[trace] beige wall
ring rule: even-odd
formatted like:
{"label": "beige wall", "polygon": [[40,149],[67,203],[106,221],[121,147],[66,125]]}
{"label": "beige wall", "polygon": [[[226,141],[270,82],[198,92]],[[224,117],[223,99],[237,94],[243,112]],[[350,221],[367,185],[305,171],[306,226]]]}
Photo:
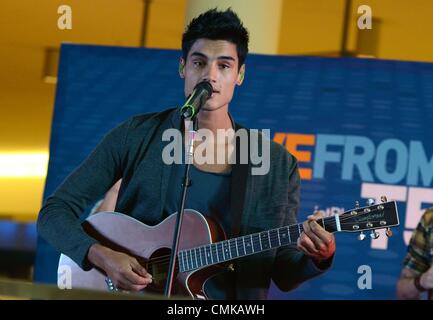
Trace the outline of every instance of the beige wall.
{"label": "beige wall", "polygon": [[146,40],[146,46],[149,47],[160,48],[177,49],[181,49],[181,38],[184,31],[185,17],[185,13],[187,4],[187,0],[152,0],[149,12],[149,25]]}
{"label": "beige wall", "polygon": [[[360,5],[370,5],[373,17],[378,23],[373,23],[372,33],[378,33],[366,38],[373,40],[377,36],[377,46],[374,50],[377,58],[386,59],[422,61],[433,61],[433,0],[352,0],[352,7],[349,28],[347,47],[352,53],[356,52],[359,31],[357,27],[357,21],[360,15],[357,11]],[[333,56],[339,54],[341,47],[342,27],[345,4],[345,0],[316,0],[312,1],[294,0],[284,0],[283,4],[279,48],[279,54],[319,54]]]}
{"label": "beige wall", "polygon": [[[89,1],[77,0],[60,1],[56,0],[27,0],[23,1],[3,0],[0,3],[0,131],[0,164],[4,162],[5,153],[18,152],[48,152],[50,130],[54,99],[55,87],[54,83],[46,83],[43,79],[47,48],[59,48],[61,42],[68,42],[105,45],[138,46],[141,40],[144,5],[143,0],[93,0]],[[44,183],[44,176],[34,177],[0,177],[0,217],[7,218],[13,216],[20,219],[34,219],[40,207]],[[72,7],[72,30],[59,30],[57,26],[58,7],[66,3]],[[166,1],[159,0],[155,5],[158,9],[159,4]],[[149,29],[154,28],[155,23],[151,23]],[[183,18],[179,25],[183,26]]]}
{"label": "beige wall", "polygon": [[326,54],[339,51],[341,42],[341,38],[343,18],[343,8],[344,0],[317,0],[311,1],[295,0],[283,1],[282,16],[282,22],[280,27],[279,44],[279,53],[288,55],[301,54]]}
{"label": "beige wall", "polygon": [[380,19],[380,27],[377,58],[386,59],[424,61],[430,62],[433,61],[433,1],[429,0],[353,0],[352,25],[349,45],[352,50],[355,48],[357,31],[355,25],[357,17],[356,8],[362,4],[371,5],[373,17]]}
{"label": "beige wall", "polygon": [[[130,46],[139,46],[141,41],[144,10],[144,0],[70,0],[66,1],[48,0],[1,0],[0,8],[0,166],[5,152],[48,152],[49,137],[56,84],[45,82],[43,78],[46,59],[46,50],[51,48],[57,49],[62,41],[92,44]],[[344,6],[344,0],[162,0],[150,0],[146,45],[150,47],[180,49],[181,35],[190,18],[208,8],[216,6],[223,8],[230,6],[238,12],[251,34],[250,51],[254,53],[338,55],[340,49]],[[374,17],[380,22],[373,25],[374,35],[364,34],[367,45],[374,45],[377,58],[428,61],[433,61],[433,0],[353,0],[349,30],[348,49],[353,52],[358,48],[359,36],[356,26],[357,6],[368,3],[372,8]],[[44,174],[37,177],[0,177],[0,217],[35,218],[41,204]],[[73,30],[62,30],[57,29],[57,6],[66,3],[72,7]],[[368,43],[369,39],[376,38],[378,44]]]}

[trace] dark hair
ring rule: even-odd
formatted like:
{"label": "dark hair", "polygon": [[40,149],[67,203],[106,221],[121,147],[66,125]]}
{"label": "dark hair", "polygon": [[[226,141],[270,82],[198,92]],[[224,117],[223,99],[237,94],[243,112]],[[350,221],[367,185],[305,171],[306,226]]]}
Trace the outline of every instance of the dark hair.
{"label": "dark hair", "polygon": [[243,25],[237,14],[229,8],[225,11],[219,11],[215,8],[201,14],[190,22],[182,38],[182,54],[185,61],[190,50],[196,40],[203,38],[213,40],[225,40],[231,42],[236,45],[239,63],[239,68],[242,66],[246,58],[248,51],[249,34],[247,30]]}

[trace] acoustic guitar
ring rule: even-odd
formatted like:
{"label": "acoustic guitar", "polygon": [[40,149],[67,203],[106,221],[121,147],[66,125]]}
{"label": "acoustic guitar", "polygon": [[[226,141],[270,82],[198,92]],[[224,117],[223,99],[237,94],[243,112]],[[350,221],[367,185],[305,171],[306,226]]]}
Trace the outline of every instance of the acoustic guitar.
{"label": "acoustic guitar", "polygon": [[[196,211],[187,209],[184,213],[174,276],[173,295],[189,296],[194,299],[207,299],[204,285],[207,280],[221,271],[230,268],[230,262],[236,259],[289,245],[295,245],[303,230],[302,224],[296,224],[224,240],[224,232],[218,224]],[[155,226],[149,226],[129,216],[114,212],[101,212],[91,216],[83,222],[83,228],[91,236],[98,240],[101,244],[134,257],[153,275],[153,282],[144,289],[143,293],[160,294],[164,292],[167,276],[177,212]],[[395,201],[388,201],[378,204],[355,208],[338,215],[322,218],[317,221],[327,232],[359,232],[360,241],[365,237],[364,231],[371,230],[371,238],[377,238],[380,234],[375,230],[387,228],[386,235],[392,236],[391,227],[400,225]],[[69,278],[71,288],[86,288],[109,291],[118,290],[104,272],[96,267],[88,271],[83,270],[67,256],[62,254],[59,261],[58,276],[58,287],[65,288],[65,275]]]}

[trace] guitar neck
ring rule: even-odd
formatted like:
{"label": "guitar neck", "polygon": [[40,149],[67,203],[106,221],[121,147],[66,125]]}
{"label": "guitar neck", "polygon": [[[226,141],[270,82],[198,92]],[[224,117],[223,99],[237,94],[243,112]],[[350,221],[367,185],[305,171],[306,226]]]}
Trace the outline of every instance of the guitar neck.
{"label": "guitar neck", "polygon": [[[229,261],[235,259],[292,244],[296,244],[298,239],[303,231],[303,225],[301,223],[282,227],[227,240],[185,250],[179,251],[178,256],[179,272],[191,271],[200,268]],[[340,231],[340,224],[338,215],[330,217],[323,218],[316,221],[328,232],[332,232]]]}

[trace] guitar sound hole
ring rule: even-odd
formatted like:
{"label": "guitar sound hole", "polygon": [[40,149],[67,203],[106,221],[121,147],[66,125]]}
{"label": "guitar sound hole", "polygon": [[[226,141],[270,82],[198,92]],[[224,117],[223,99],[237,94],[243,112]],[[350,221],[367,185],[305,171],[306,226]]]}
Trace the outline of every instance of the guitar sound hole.
{"label": "guitar sound hole", "polygon": [[[145,267],[148,272],[152,275],[153,279],[152,284],[147,287],[145,291],[149,290],[157,293],[164,293],[165,289],[169,266],[170,260],[171,249],[165,248],[161,248],[152,253],[150,257],[146,262]],[[175,280],[172,292],[178,292],[178,287]],[[178,268],[175,268],[174,279],[177,279]]]}

